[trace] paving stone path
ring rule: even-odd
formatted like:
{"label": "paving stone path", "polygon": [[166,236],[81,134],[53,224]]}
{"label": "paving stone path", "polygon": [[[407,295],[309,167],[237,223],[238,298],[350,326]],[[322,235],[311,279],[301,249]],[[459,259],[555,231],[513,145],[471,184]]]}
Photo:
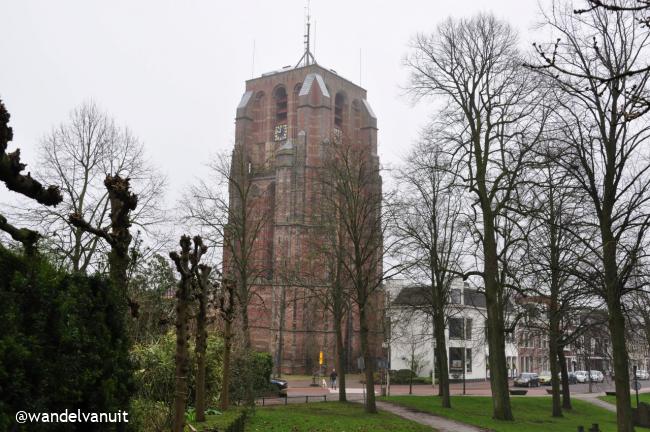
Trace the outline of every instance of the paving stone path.
{"label": "paving stone path", "polygon": [[431,427],[439,432],[483,432],[487,430],[430,414],[417,411],[388,402],[378,401],[376,403],[378,409],[389,412],[406,419]]}
{"label": "paving stone path", "polygon": [[578,399],[595,405],[612,412],[616,413],[616,405],[606,402],[602,400],[598,399],[598,397],[604,395],[603,393],[593,393],[591,394],[581,394],[577,395],[571,394],[572,398]]}

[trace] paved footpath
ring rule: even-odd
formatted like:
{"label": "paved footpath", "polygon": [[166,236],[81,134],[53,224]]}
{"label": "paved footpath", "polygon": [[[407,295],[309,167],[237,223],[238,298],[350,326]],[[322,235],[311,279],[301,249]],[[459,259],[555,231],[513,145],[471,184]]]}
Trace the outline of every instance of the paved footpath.
{"label": "paved footpath", "polygon": [[486,430],[480,428],[444,418],[421,412],[390,403],[381,401],[377,401],[376,404],[379,409],[389,412],[401,417],[432,428],[440,432],[482,432]]}
{"label": "paved footpath", "polygon": [[604,395],[603,393],[593,393],[591,394],[571,394],[572,398],[582,400],[602,408],[615,413],[616,411],[616,405],[606,402],[602,400],[598,399],[598,397]]}

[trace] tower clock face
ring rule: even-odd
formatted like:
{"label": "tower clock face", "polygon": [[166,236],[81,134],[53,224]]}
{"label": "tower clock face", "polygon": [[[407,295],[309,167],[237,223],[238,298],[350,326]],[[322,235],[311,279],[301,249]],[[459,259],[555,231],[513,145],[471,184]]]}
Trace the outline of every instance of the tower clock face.
{"label": "tower clock face", "polygon": [[274,140],[277,141],[281,141],[286,140],[287,136],[287,126],[288,125],[284,124],[283,125],[279,125],[275,126],[274,135]]}

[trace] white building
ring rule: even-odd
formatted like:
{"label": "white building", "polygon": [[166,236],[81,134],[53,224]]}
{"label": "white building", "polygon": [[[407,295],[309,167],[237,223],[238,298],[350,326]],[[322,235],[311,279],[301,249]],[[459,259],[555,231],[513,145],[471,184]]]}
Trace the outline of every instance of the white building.
{"label": "white building", "polygon": [[[390,333],[389,337],[391,370],[409,369],[413,366],[419,376],[431,376],[434,362],[434,348],[433,327],[431,317],[426,311],[428,287],[420,285],[410,285],[403,281],[395,281],[387,285],[388,304],[387,315],[390,320]],[[451,292],[451,302],[447,309],[447,324],[445,328],[449,373],[451,379],[462,379],[465,368],[465,380],[476,380],[489,378],[489,371],[487,366],[488,350],[486,338],[486,323],[487,317],[484,294],[470,287],[459,279],[454,281]],[[510,370],[514,373],[513,366],[517,364],[517,353],[513,338],[508,338],[506,344],[506,354]]]}

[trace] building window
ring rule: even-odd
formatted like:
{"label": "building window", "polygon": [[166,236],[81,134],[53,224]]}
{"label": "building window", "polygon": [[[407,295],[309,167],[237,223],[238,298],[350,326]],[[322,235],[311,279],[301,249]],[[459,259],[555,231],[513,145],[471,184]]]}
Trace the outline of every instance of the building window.
{"label": "building window", "polygon": [[344,102],[345,102],[343,93],[336,93],[335,100],[334,121],[335,125],[338,129],[342,129],[343,125],[343,114]]}
{"label": "building window", "polygon": [[449,318],[449,339],[463,339],[472,340],[472,324],[473,320],[469,318]]}
{"label": "building window", "polygon": [[471,348],[467,348],[465,351],[465,358],[466,372],[471,373],[472,371],[472,352]]}
{"label": "building window", "polygon": [[451,300],[451,304],[461,304],[461,290],[459,289],[452,289],[450,294]]}
{"label": "building window", "polygon": [[449,318],[449,339],[463,339],[464,331],[463,324],[463,318]]}
{"label": "building window", "polygon": [[286,91],[284,87],[278,87],[274,93],[276,108],[275,116],[276,124],[286,124],[287,120],[288,100]]}
{"label": "building window", "polygon": [[467,318],[465,321],[465,339],[467,340],[471,340],[472,338],[472,319]]}
{"label": "building window", "polygon": [[463,348],[457,347],[449,347],[449,366],[450,372],[457,372],[462,371],[463,367]]}

